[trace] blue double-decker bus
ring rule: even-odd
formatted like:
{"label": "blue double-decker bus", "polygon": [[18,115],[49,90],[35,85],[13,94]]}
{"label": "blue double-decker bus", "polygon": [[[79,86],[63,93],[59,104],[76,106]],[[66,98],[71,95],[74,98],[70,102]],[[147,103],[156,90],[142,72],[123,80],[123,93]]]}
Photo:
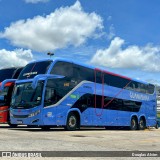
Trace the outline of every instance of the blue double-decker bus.
{"label": "blue double-decker bus", "polygon": [[156,94],[154,85],[109,72],[95,67],[63,59],[35,61],[30,63],[24,68],[15,84],[14,90],[11,103],[10,115],[12,124],[21,124],[39,126],[44,129],[56,126],[64,126],[66,130],[75,130],[83,126],[103,126],[107,128],[111,126],[128,126],[132,130],[142,130],[147,127],[156,126],[157,121],[156,116]]}

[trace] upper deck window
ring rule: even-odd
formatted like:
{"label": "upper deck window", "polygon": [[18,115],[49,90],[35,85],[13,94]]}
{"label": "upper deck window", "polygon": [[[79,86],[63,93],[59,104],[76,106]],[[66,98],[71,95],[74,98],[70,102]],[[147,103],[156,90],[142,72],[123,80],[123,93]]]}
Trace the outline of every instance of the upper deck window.
{"label": "upper deck window", "polygon": [[51,72],[51,74],[63,75],[64,76],[70,78],[73,76],[73,67],[72,63],[59,61],[58,63],[57,61],[53,68]]}
{"label": "upper deck window", "polygon": [[41,61],[43,62],[39,62],[31,63],[25,66],[21,73],[20,74],[19,78],[17,79],[21,80],[24,79],[33,78],[37,75],[39,74],[43,74],[47,73],[49,67],[51,63],[51,61]]}
{"label": "upper deck window", "polygon": [[14,71],[14,73],[12,77],[13,79],[17,79],[19,75],[23,68],[22,67],[17,69]]}
{"label": "upper deck window", "polygon": [[12,76],[16,68],[7,68],[9,69],[4,69],[0,70],[0,82],[4,81],[3,80],[12,78]]}

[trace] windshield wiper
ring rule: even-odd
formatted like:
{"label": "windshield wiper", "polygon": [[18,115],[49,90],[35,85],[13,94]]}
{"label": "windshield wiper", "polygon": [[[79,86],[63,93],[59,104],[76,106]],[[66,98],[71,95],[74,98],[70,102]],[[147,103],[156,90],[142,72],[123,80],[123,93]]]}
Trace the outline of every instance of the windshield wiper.
{"label": "windshield wiper", "polygon": [[31,102],[25,103],[27,102],[23,103],[19,103],[11,104],[11,107],[14,108],[31,108],[35,106],[40,104],[40,101],[33,101],[35,102]]}
{"label": "windshield wiper", "polygon": [[14,108],[24,108],[30,106],[29,104],[25,103],[24,104],[18,103],[14,103],[16,104],[11,104],[11,107]]}

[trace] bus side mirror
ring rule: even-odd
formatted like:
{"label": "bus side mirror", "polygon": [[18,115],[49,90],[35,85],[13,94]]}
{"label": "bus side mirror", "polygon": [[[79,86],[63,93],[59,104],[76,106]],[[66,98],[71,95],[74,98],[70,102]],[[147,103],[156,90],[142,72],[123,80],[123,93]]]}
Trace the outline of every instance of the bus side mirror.
{"label": "bus side mirror", "polygon": [[4,101],[5,100],[5,96],[0,96],[0,101]]}
{"label": "bus side mirror", "polygon": [[7,102],[7,95],[4,95],[4,102]]}
{"label": "bus side mirror", "polygon": [[1,96],[0,97],[0,102],[3,103],[7,101],[7,96],[5,95]]}
{"label": "bus side mirror", "polygon": [[2,101],[6,102],[7,100],[7,95],[3,95],[5,96],[2,96]]}

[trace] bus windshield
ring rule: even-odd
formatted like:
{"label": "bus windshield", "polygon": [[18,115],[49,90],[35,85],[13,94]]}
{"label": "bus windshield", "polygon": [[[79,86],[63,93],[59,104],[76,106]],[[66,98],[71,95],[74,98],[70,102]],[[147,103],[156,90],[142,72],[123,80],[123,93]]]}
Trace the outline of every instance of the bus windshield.
{"label": "bus windshield", "polygon": [[48,107],[47,106],[55,104],[61,99],[70,91],[75,87],[75,82],[71,82],[71,80],[69,80],[69,79],[65,77],[66,78],[56,79],[49,79],[47,82],[45,89],[44,103],[44,107]]}
{"label": "bus windshield", "polygon": [[37,106],[41,104],[42,94],[44,83],[44,81],[39,81],[37,86],[34,90],[31,85],[32,84],[31,82],[29,83],[18,84],[15,86],[11,102],[11,107],[15,109],[18,109],[23,108],[21,109],[31,108]]}

